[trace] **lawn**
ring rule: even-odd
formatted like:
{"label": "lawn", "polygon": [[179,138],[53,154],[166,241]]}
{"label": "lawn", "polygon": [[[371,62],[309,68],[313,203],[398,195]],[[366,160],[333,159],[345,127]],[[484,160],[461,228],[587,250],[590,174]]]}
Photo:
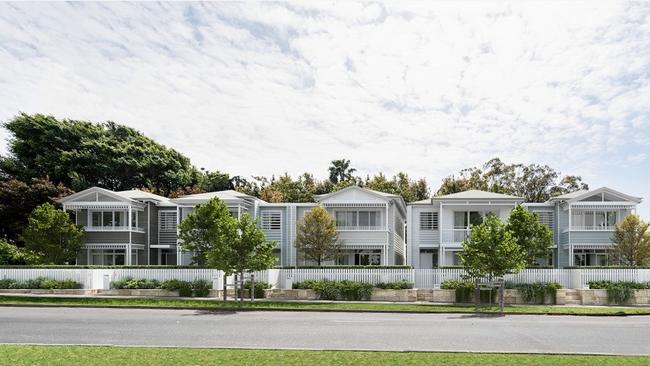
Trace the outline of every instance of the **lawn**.
{"label": "lawn", "polygon": [[[217,300],[120,298],[89,298],[53,297],[0,296],[0,305],[72,306],[93,307],[144,307],[177,308],[219,310],[237,310],[241,308],[247,310],[286,310],[309,311],[361,311],[384,312],[412,312],[435,313],[469,313],[475,310],[473,306],[451,305],[405,304],[390,304],[366,302],[362,303],[277,302],[267,301],[245,302],[241,305],[234,301],[225,302]],[[650,315],[650,309],[644,308],[620,307],[558,307],[529,305],[531,306],[506,306],[505,312],[511,314],[523,313],[540,314],[609,315]],[[498,313],[498,307],[484,308],[480,311],[487,313]]]}
{"label": "lawn", "polygon": [[449,353],[329,351],[257,350],[231,349],[161,348],[82,346],[42,346],[20,345],[0,345],[0,365],[144,365],[314,365],[456,365],[460,366],[475,365],[486,366],[497,365],[548,366],[575,365],[595,366],[600,365],[649,365],[650,357],[620,356],[557,355],[511,354]]}

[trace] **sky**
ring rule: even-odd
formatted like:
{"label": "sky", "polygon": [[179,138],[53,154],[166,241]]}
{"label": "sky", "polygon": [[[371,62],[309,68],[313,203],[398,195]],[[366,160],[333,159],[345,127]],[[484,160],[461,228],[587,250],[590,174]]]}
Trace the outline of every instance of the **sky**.
{"label": "sky", "polygon": [[[400,2],[372,3],[306,1],[275,3],[0,3],[0,121],[7,121],[20,112],[49,114],[62,118],[117,122],[134,127],[150,137],[187,155],[196,166],[242,176],[311,172],[324,179],[330,160],[348,158],[361,175],[405,171],[413,178],[426,178],[435,191],[444,177],[497,156],[507,162],[547,164],[565,174],[579,175],[593,188],[606,186],[650,201],[650,3],[606,2]],[[0,129],[0,154],[7,153],[7,131]],[[643,203],[637,212],[650,220],[650,204]]]}

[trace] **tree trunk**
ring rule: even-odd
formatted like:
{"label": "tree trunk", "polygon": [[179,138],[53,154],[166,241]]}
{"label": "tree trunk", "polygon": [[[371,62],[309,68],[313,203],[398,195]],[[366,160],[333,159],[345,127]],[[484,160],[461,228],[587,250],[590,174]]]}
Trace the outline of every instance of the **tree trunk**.
{"label": "tree trunk", "polygon": [[503,314],[504,310],[504,283],[501,283],[499,287],[499,299],[500,313]]}
{"label": "tree trunk", "polygon": [[223,274],[223,301],[226,302],[227,300],[227,276],[225,272]]}
{"label": "tree trunk", "polygon": [[244,296],[244,280],[243,271],[244,270],[240,271],[240,304],[243,304]]}
{"label": "tree trunk", "polygon": [[476,312],[480,311],[479,310],[480,304],[480,283],[479,279],[475,279],[475,302]]}

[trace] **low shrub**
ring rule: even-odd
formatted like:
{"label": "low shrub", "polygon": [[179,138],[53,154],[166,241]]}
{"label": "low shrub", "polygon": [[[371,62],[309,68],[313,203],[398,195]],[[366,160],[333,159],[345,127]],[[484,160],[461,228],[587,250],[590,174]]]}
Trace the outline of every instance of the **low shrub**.
{"label": "low shrub", "polygon": [[160,288],[169,291],[178,291],[180,297],[191,297],[193,293],[192,283],[191,282],[174,279],[170,280],[166,280],[161,283]]}
{"label": "low shrub", "polygon": [[556,296],[557,290],[561,288],[560,284],[553,282],[549,283],[535,282],[536,283],[524,284],[514,284],[513,287],[518,290],[521,295],[523,299],[526,303],[537,304],[543,304],[546,296],[550,296],[552,300],[552,304],[556,302]]}
{"label": "low shrub", "polygon": [[406,281],[407,280],[401,280],[396,282],[380,283],[377,284],[376,287],[382,289],[392,289],[396,290],[405,289],[411,289],[414,287],[414,283]]}
{"label": "low shrub", "polygon": [[12,279],[4,279],[0,280],[0,289],[78,289],[82,288],[82,284],[79,283],[70,279],[60,280],[56,280],[44,277],[40,277],[24,281]]}
{"label": "low shrub", "polygon": [[650,288],[650,283],[642,283],[623,281],[616,282],[610,281],[592,281],[588,283],[590,289],[603,289],[607,290],[608,302],[618,304],[626,304],[633,296],[636,289],[646,289]]}
{"label": "low shrub", "polygon": [[[446,280],[441,283],[441,289],[455,290],[456,303],[471,303],[475,302],[474,298],[475,288],[475,284],[472,282],[463,282],[455,280]],[[479,296],[480,296],[479,303],[483,304],[492,303],[496,302],[496,297],[497,293],[496,289],[491,291],[480,291]]]}
{"label": "low shrub", "polygon": [[160,281],[153,279],[154,280],[144,279],[136,279],[129,277],[127,277],[120,280],[113,281],[111,284],[112,287],[116,289],[155,289],[160,288]]}
{"label": "low shrub", "polygon": [[293,288],[296,289],[312,289],[319,295],[320,299],[327,300],[346,300],[351,301],[370,300],[372,293],[373,285],[368,283],[357,282],[346,280],[340,282],[325,280],[320,281],[310,280],[294,283]]}
{"label": "low shrub", "polygon": [[211,282],[203,279],[197,279],[191,283],[192,290],[193,296],[198,297],[207,297],[209,294],[210,290],[212,286]]}
{"label": "low shrub", "polygon": [[[255,281],[254,298],[264,298],[265,296],[264,290],[267,289],[271,288],[271,285],[265,282],[261,281]],[[251,285],[251,281],[246,281],[244,284],[244,289],[248,291],[248,296],[250,296]],[[237,292],[238,296],[240,296],[239,293],[239,289]]]}

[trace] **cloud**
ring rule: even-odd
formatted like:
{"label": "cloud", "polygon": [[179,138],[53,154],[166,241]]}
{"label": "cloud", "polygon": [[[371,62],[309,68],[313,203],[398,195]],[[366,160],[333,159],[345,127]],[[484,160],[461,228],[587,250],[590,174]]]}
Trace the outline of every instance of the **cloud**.
{"label": "cloud", "polygon": [[[611,185],[624,182],[624,178],[611,178],[606,171],[624,164],[646,164],[650,133],[650,5],[644,3],[607,2],[499,3],[392,2],[387,3],[259,3],[112,3],[0,4],[0,119],[7,120],[20,111],[99,121],[112,120],[127,124],[188,155],[196,165],[243,175],[313,172],[323,177],[330,159],[349,157],[362,174],[405,170],[415,177],[426,177],[434,185],[446,175],[498,156],[510,161],[543,163]],[[650,196],[649,191],[629,193]]]}

